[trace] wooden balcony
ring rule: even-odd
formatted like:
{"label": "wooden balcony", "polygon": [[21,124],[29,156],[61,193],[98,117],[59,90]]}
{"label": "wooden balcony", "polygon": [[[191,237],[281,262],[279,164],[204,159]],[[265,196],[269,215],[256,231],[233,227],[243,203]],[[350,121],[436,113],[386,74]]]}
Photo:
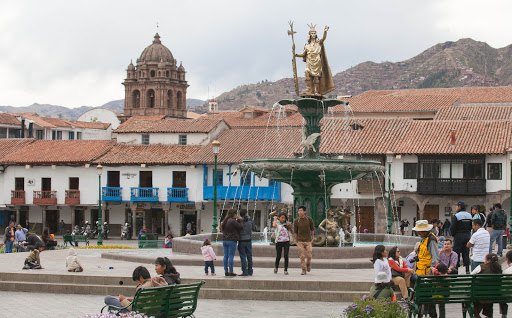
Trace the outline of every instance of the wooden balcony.
{"label": "wooden balcony", "polygon": [[18,191],[12,190],[11,193],[11,204],[16,205],[24,205],[26,201],[25,200],[25,191]]}
{"label": "wooden balcony", "polygon": [[33,204],[46,205],[53,205],[57,204],[57,199],[56,192],[58,191],[33,191]]}
{"label": "wooden balcony", "polygon": [[188,188],[167,188],[167,194],[168,202],[188,202]]}
{"label": "wooden balcony", "polygon": [[119,202],[123,201],[122,200],[122,188],[120,187],[103,187],[102,190],[102,201]]}
{"label": "wooden balcony", "polygon": [[129,199],[133,202],[158,202],[158,192],[159,188],[139,187],[132,187],[131,190],[131,199]]}
{"label": "wooden balcony", "polygon": [[455,195],[486,195],[486,179],[456,179],[440,178],[438,179],[418,179],[418,188],[417,192],[420,194]]}
{"label": "wooden balcony", "polygon": [[78,190],[66,190],[65,193],[65,204],[73,205],[77,205],[80,204],[80,191]]}

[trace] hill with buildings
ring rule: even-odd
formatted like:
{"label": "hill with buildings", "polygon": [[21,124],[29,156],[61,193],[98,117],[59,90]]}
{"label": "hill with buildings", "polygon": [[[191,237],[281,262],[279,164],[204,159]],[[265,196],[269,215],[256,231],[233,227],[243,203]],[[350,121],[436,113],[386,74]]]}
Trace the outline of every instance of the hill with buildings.
{"label": "hill with buildings", "polygon": [[[480,42],[470,39],[462,39],[455,42],[450,41],[438,44],[426,50],[413,58],[400,62],[385,62],[381,63],[365,62],[334,75],[336,90],[331,93],[331,98],[341,95],[356,95],[369,90],[458,87],[479,86],[501,86],[512,85],[512,45],[503,48],[495,49],[484,42]],[[264,81],[254,84],[240,86],[217,97],[219,105],[219,110],[227,110],[238,109],[245,105],[265,107],[271,107],[273,103],[284,98],[295,98],[294,79],[286,78],[274,82]],[[205,107],[200,107],[195,111],[205,111]],[[303,85],[302,77],[298,84]]]}

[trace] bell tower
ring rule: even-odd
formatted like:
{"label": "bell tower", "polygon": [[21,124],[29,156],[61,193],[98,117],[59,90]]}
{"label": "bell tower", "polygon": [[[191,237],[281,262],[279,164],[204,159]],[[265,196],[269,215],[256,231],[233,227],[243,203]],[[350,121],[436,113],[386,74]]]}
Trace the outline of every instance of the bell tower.
{"label": "bell tower", "polygon": [[125,98],[124,117],[139,116],[162,115],[170,117],[185,118],[187,113],[186,106],[186,93],[188,85],[185,76],[185,69],[182,64],[177,67],[177,62],[168,48],[162,44],[158,33],[156,33],[152,44],[146,47],[136,62],[136,67],[132,62],[128,65],[126,78],[123,83],[125,87]]}

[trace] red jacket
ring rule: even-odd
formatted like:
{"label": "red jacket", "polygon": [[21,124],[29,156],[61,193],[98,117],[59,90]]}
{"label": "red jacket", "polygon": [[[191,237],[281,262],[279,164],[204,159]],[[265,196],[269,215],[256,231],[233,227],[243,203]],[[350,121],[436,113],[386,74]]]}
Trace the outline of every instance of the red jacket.
{"label": "red jacket", "polygon": [[408,272],[409,269],[405,263],[405,262],[402,258],[402,267],[399,266],[395,261],[390,258],[391,259],[388,259],[389,264],[390,268],[398,272],[402,272],[403,273]]}

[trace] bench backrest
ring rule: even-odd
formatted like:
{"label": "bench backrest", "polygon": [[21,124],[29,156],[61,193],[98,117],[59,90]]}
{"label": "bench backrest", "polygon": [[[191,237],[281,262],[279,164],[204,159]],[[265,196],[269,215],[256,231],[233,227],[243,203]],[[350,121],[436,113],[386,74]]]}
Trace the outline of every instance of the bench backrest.
{"label": "bench backrest", "polygon": [[456,303],[471,302],[471,293],[473,278],[471,275],[465,275],[433,276],[430,275],[426,276],[418,276],[415,287],[415,300],[417,304],[432,303]]}
{"label": "bench backrest", "polygon": [[473,292],[475,299],[482,300],[491,300],[494,302],[512,302],[512,275],[496,274],[483,274],[479,275],[474,275]]}
{"label": "bench backrest", "polygon": [[73,240],[73,236],[69,234],[64,234],[63,236],[63,240],[69,242],[71,242]]}
{"label": "bench backrest", "polygon": [[83,241],[87,240],[87,237],[84,235],[74,235],[74,240],[79,240]]}
{"label": "bench backrest", "polygon": [[194,283],[174,285],[174,286],[170,300],[170,317],[184,317],[192,315],[195,312],[197,305],[198,294],[201,287],[205,282],[203,279],[202,281]]}

